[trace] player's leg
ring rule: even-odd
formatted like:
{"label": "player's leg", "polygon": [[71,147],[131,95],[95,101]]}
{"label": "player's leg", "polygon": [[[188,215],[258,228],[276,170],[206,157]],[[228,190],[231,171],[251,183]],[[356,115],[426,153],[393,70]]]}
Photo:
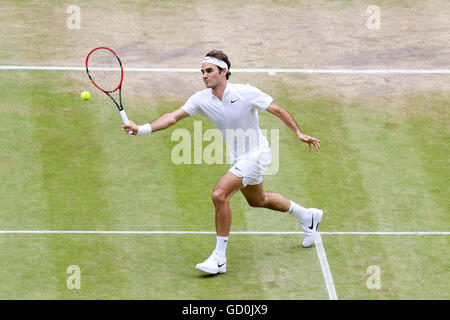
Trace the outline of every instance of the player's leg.
{"label": "player's leg", "polygon": [[230,199],[237,191],[243,187],[242,182],[242,178],[236,176],[228,171],[219,181],[215,187],[212,193],[212,200],[214,204],[216,213],[215,216],[216,225],[216,229],[217,235],[225,237],[229,236],[230,229],[231,223],[231,210],[229,204]]}
{"label": "player's leg", "polygon": [[265,192],[263,186],[262,182],[256,185],[248,185],[244,188],[241,191],[250,206],[255,207],[262,207],[278,211],[287,212],[290,208],[290,200],[279,194],[270,192]]}
{"label": "player's leg", "polygon": [[243,187],[242,182],[242,177],[238,177],[228,171],[219,181],[212,192],[212,199],[215,207],[216,215],[215,213],[216,231],[217,235],[216,240],[216,247],[210,257],[202,263],[197,264],[196,268],[211,274],[224,273],[226,272],[226,258],[225,256],[231,224],[231,210],[229,204],[229,200],[237,191]]}
{"label": "player's leg", "polygon": [[308,247],[314,242],[318,227],[322,219],[323,213],[321,210],[313,208],[306,209],[292,201],[277,193],[265,192],[263,186],[263,182],[253,185],[248,185],[241,190],[242,193],[251,207],[262,207],[278,211],[286,212],[296,217],[305,234],[304,240],[302,244],[304,247]]}

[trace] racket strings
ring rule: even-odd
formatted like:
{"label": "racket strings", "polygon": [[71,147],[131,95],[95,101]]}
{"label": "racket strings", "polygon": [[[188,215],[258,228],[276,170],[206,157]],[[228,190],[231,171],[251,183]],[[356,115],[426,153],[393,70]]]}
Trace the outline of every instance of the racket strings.
{"label": "racket strings", "polygon": [[98,49],[91,53],[88,59],[87,64],[90,76],[93,82],[100,88],[105,91],[113,91],[117,89],[120,84],[122,77],[121,66],[118,59],[111,51],[104,49]]}

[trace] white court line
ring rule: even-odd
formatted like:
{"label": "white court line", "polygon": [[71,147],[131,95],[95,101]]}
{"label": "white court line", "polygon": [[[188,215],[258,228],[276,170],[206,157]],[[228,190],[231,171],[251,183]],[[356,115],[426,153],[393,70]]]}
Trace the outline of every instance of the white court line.
{"label": "white court line", "polygon": [[[450,69],[311,69],[289,68],[238,68],[230,70],[233,72],[240,73],[267,73],[270,75],[274,75],[277,73],[282,73],[329,74],[450,74]],[[37,70],[60,71],[84,71],[86,67],[64,66],[31,66],[9,65],[1,65],[0,70]],[[124,67],[124,71],[141,72],[177,72],[199,73],[201,68],[166,68],[162,67],[148,68]],[[120,70],[117,68],[95,68],[99,70]]]}
{"label": "white court line", "polygon": [[[175,234],[216,234],[216,231],[188,231],[166,230],[150,230],[144,231],[134,230],[0,230],[0,234]],[[341,232],[319,232],[319,234],[326,235],[450,235],[450,232],[446,231],[428,231],[430,232],[422,231],[398,232]],[[304,234],[303,232],[291,231],[232,231],[231,234],[250,235],[293,235]]]}
{"label": "white court line", "polygon": [[334,284],[329,265],[327,259],[324,247],[322,241],[320,233],[318,233],[315,240],[315,244],[317,253],[324,277],[326,285],[330,300],[338,300]]}

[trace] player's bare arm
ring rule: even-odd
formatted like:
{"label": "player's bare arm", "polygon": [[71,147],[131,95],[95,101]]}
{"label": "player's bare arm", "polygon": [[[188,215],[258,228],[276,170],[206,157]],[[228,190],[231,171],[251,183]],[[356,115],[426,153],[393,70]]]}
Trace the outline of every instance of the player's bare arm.
{"label": "player's bare arm", "polygon": [[[178,109],[172,112],[163,114],[152,122],[150,124],[152,132],[163,130],[175,124],[179,121],[190,116],[183,109]],[[133,135],[137,135],[139,128],[133,121],[129,121],[129,123],[121,125],[127,133],[130,129],[133,133]]]}
{"label": "player's bare arm", "polygon": [[311,145],[313,145],[317,152],[320,148],[320,140],[313,137],[308,136],[301,132],[298,125],[293,117],[283,108],[273,103],[271,103],[267,110],[269,112],[281,119],[298,137],[302,142],[308,143],[309,147],[309,151],[311,151]]}

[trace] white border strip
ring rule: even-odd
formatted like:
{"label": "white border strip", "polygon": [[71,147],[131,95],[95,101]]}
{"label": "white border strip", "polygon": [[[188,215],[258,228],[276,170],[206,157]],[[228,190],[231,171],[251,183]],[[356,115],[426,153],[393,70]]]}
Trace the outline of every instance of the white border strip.
{"label": "white border strip", "polygon": [[320,234],[321,233],[317,233],[315,241],[315,245],[319,260],[321,266],[325,281],[330,301],[331,300],[338,300],[337,295],[334,284],[329,265],[327,259],[325,251]]}
{"label": "white border strip", "polygon": [[[154,230],[143,231],[123,230],[79,230],[0,230],[0,234],[216,234],[216,231],[198,231]],[[442,231],[432,231],[430,232],[319,232],[319,234],[326,235],[450,235],[450,232]],[[303,232],[275,231],[232,231],[231,234],[250,235],[291,235],[304,234]]]}
{"label": "white border strip", "polygon": [[[450,74],[450,69],[370,69],[301,69],[295,68],[291,69],[287,68],[253,68],[241,69],[237,68],[230,71],[240,73],[267,73],[270,75],[274,75],[277,73],[283,73],[328,74]],[[30,66],[8,65],[1,65],[0,70],[36,70],[59,71],[84,71],[86,67],[60,66]],[[124,67],[124,71],[141,72],[181,72],[196,73],[200,72],[200,68],[148,68]],[[116,68],[95,68],[101,70],[119,70]]]}

